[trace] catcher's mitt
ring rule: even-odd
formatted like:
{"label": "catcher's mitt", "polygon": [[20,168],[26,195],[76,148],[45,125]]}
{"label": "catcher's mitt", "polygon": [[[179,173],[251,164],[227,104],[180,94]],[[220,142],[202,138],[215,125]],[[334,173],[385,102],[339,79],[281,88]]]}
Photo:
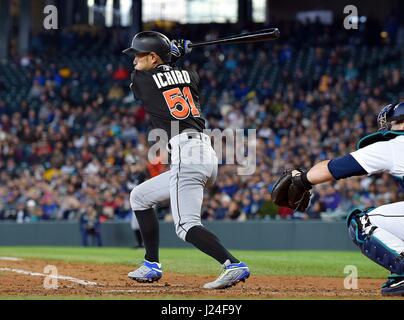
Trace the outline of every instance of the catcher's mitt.
{"label": "catcher's mitt", "polygon": [[279,179],[275,184],[272,191],[272,198],[273,202],[279,206],[283,207],[287,207],[297,211],[304,212],[309,204],[311,194],[309,190],[311,190],[311,184],[310,186],[302,180],[302,170],[298,169],[285,171]]}

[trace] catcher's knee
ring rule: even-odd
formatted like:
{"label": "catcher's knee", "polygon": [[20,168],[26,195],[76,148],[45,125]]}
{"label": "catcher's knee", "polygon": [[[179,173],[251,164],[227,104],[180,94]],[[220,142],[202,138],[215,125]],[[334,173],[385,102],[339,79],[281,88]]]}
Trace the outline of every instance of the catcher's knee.
{"label": "catcher's knee", "polygon": [[361,250],[363,254],[373,261],[377,263],[393,273],[400,274],[404,274],[404,252],[397,250],[386,244],[388,237],[392,237],[384,230],[379,228],[371,223],[367,214],[369,212],[375,208],[371,208],[366,210],[354,209],[348,216],[347,221],[348,231],[352,240]]}
{"label": "catcher's knee", "polygon": [[364,232],[363,218],[365,217],[366,211],[357,208],[352,211],[349,214],[347,218],[347,222],[348,232],[351,239],[354,243],[356,245],[361,248],[366,238],[366,234]]}

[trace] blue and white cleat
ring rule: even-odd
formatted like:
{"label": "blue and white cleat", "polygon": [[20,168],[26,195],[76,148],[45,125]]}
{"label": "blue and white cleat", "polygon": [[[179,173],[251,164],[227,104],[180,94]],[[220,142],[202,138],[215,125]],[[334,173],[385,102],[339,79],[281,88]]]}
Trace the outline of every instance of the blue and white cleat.
{"label": "blue and white cleat", "polygon": [[244,282],[250,276],[250,272],[248,267],[245,263],[241,262],[232,264],[228,259],[223,266],[224,269],[220,275],[215,281],[205,284],[202,288],[209,289],[223,289],[228,288],[235,285],[240,282]]}
{"label": "blue and white cleat", "polygon": [[382,295],[395,295],[404,296],[404,277],[403,275],[391,274],[392,275],[388,276],[388,281],[382,286],[381,291]]}
{"label": "blue and white cleat", "polygon": [[144,283],[147,282],[151,283],[154,282],[158,281],[162,276],[162,270],[161,265],[160,263],[152,262],[145,260],[142,266],[141,266],[137,269],[129,273],[128,272],[128,277],[133,280]]}

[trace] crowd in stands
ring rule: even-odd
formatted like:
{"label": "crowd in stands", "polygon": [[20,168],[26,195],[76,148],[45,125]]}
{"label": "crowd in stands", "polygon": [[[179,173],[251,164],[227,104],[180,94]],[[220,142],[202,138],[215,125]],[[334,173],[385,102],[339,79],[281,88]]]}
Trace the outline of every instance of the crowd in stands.
{"label": "crowd in stands", "polygon": [[[272,203],[270,194],[273,184],[285,168],[299,167],[308,168],[318,161],[332,158],[353,151],[358,140],[365,135],[377,130],[376,116],[381,106],[391,101],[404,101],[404,49],[393,37],[388,41],[372,42],[365,32],[339,34],[335,27],[312,25],[285,25],[283,31],[284,39],[278,42],[232,47],[216,46],[193,52],[179,62],[199,72],[202,88],[201,105],[210,128],[256,129],[256,169],[253,175],[236,175],[237,165],[220,165],[217,183],[205,193],[202,218],[212,220],[279,219],[342,219],[354,207],[376,206],[404,199],[403,191],[390,176],[383,174],[373,177],[355,178],[315,187],[310,209],[304,213],[278,207]],[[162,163],[164,158],[148,159],[148,119],[141,101],[135,99],[129,89],[131,61],[120,53],[131,41],[126,29],[92,32],[66,31],[53,38],[47,34],[33,36],[31,52],[23,56],[15,55],[0,67],[0,220],[12,220],[22,223],[43,220],[96,220],[102,223],[109,220],[130,220],[129,194],[134,186],[167,170],[168,166]],[[158,207],[159,219],[171,220],[169,204],[165,203]],[[211,31],[206,38],[217,38],[221,32]],[[168,35],[178,38],[179,31]]]}

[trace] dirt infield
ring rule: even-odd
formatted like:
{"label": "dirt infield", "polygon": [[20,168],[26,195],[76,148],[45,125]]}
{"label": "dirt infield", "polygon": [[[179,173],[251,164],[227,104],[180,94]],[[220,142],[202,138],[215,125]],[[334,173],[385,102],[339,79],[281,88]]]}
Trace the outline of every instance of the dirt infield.
{"label": "dirt infield", "polygon": [[[343,278],[303,277],[257,276],[252,275],[247,282],[226,290],[209,291],[202,288],[203,284],[212,280],[215,276],[188,275],[166,272],[160,282],[152,284],[141,284],[134,282],[127,278],[127,273],[133,269],[129,266],[104,264],[67,263],[62,261],[30,260],[12,261],[0,260],[0,297],[55,297],[78,296],[99,298],[103,297],[108,298],[171,299],[175,298],[184,299],[290,299],[381,299],[379,288],[384,279],[358,279],[358,290],[346,290],[343,286]],[[70,278],[58,279],[58,289],[45,289],[43,285],[45,277],[44,270],[45,265],[53,265],[57,267],[59,276],[65,276]]]}

